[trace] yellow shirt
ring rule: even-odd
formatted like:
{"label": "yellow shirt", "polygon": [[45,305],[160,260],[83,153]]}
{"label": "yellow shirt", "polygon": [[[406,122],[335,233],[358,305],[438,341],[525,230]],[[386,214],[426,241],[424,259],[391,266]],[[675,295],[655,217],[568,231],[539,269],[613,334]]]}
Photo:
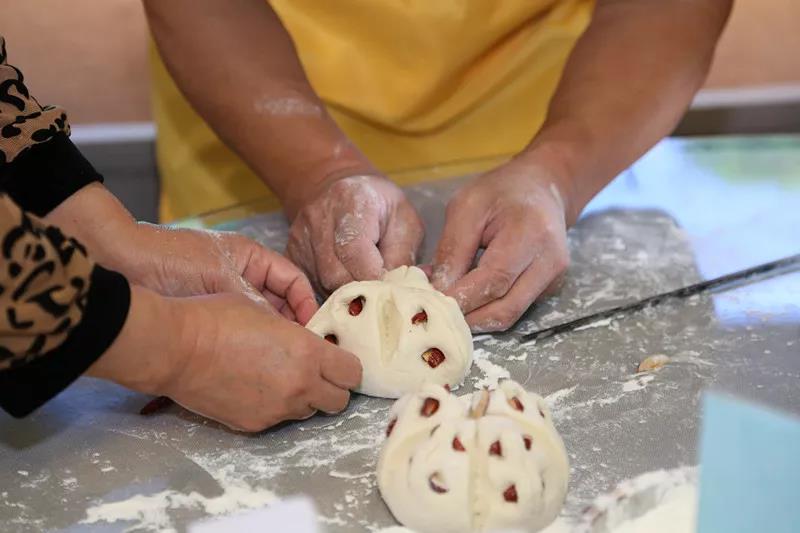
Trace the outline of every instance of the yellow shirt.
{"label": "yellow shirt", "polygon": [[[594,0],[291,0],[272,0],[272,5],[293,38],[310,81],[343,131],[386,174],[446,163],[516,153],[528,143],[543,122],[546,109],[571,48],[589,22]],[[269,195],[267,187],[222,143],[183,98],[158,57],[154,54],[154,106],[158,135],[157,150],[162,186],[162,219],[184,217]]]}

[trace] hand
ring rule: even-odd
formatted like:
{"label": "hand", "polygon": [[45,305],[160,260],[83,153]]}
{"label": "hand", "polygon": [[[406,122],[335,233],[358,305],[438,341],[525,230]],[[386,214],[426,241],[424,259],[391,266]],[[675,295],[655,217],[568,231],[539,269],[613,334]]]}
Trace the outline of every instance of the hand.
{"label": "hand", "polygon": [[95,183],[85,187],[71,196],[46,216],[46,222],[57,226],[86,245],[95,260],[105,267],[122,273],[134,284],[141,285],[168,296],[190,296],[223,292],[240,292],[264,303],[270,303],[286,317],[306,324],[318,307],[309,283],[300,270],[284,257],[243,236],[231,233],[178,229],[136,222],[120,202],[102,185]]}
{"label": "hand", "polygon": [[135,257],[117,267],[133,281],[168,296],[188,296],[229,292],[246,294],[258,301],[265,299],[285,317],[306,324],[318,308],[310,283],[300,270],[286,258],[248,238],[235,233],[171,228],[140,223],[129,254]]}
{"label": "hand", "polygon": [[287,249],[288,256],[307,273],[311,280],[322,293],[329,293],[349,281],[376,279],[385,271],[404,265],[413,265],[424,234],[424,227],[416,211],[397,186],[386,178],[371,176],[354,176],[337,180],[325,188],[323,192],[305,204],[292,222]]}
{"label": "hand", "polygon": [[[457,300],[473,332],[501,331],[510,328],[549,285],[557,284],[568,265],[564,203],[555,178],[544,167],[513,161],[468,183],[454,196],[447,207],[445,227],[435,255],[432,271],[432,282],[434,286]],[[479,248],[486,248],[475,268],[471,268]]]}
{"label": "hand", "polygon": [[110,348],[89,370],[90,375],[111,380],[141,392],[168,396],[188,409],[239,430],[259,431],[285,420],[309,418],[317,410],[331,413],[343,410],[349,401],[349,389],[357,386],[361,379],[361,365],[357,358],[299,326],[273,313],[266,313],[261,305],[240,294],[225,294],[188,298],[166,298],[140,287],[134,287],[130,312],[122,331]]}

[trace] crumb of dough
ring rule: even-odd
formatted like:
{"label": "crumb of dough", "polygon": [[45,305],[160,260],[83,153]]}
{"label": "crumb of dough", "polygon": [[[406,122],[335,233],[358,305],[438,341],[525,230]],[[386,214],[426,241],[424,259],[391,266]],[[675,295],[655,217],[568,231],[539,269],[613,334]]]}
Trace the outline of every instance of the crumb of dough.
{"label": "crumb of dough", "polygon": [[640,362],[638,366],[637,371],[639,373],[647,372],[657,370],[666,365],[670,361],[670,357],[662,354],[655,354],[657,355],[652,355],[644,359]]}

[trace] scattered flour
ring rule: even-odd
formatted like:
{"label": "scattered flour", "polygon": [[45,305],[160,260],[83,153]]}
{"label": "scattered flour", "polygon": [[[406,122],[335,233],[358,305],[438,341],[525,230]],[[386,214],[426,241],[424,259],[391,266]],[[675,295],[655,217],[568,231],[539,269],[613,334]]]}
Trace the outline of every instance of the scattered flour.
{"label": "scattered flour", "polygon": [[574,525],[569,521],[563,517],[558,517],[554,522],[544,529],[539,532],[542,533],[572,533]]}
{"label": "scattered flour", "polygon": [[595,321],[585,325],[576,328],[572,331],[579,331],[596,328],[603,327],[607,327],[611,326],[615,318],[616,317],[609,317],[604,319]]}
{"label": "scattered flour", "polygon": [[659,505],[636,519],[626,521],[613,529],[613,533],[694,533],[696,520],[698,495],[696,485],[686,484],[669,491]]}
{"label": "scattered flour", "polygon": [[583,297],[581,303],[583,308],[587,308],[599,301],[606,301],[616,294],[617,290],[616,281],[611,278],[607,278],[601,281],[602,286],[598,288],[596,287],[592,287],[592,293],[584,298]]}
{"label": "scattered flour", "polygon": [[265,98],[258,100],[254,103],[254,108],[257,113],[268,114],[274,116],[295,116],[299,115],[314,116],[322,116],[322,109],[318,106],[306,100],[295,97],[271,99]]}
{"label": "scattered flour", "polygon": [[171,489],[150,495],[137,495],[124,500],[96,505],[87,509],[86,516],[81,522],[82,524],[113,523],[120,521],[133,521],[133,525],[124,531],[140,530],[163,531],[176,531],[167,511],[178,509],[201,509],[208,515],[214,516],[227,514],[241,510],[261,508],[276,500],[275,496],[270,490],[253,488],[245,483],[223,486],[224,494],[209,498],[195,492],[185,494]]}
{"label": "scattered flour", "polygon": [[552,393],[544,398],[551,410],[555,410],[557,406],[558,406],[576,390],[577,385],[566,388],[561,389]]}
{"label": "scattered flour", "polygon": [[489,361],[490,352],[479,348],[474,350],[474,364],[483,372],[483,377],[478,378],[473,382],[473,386],[477,389],[486,388],[492,389],[497,387],[500,380],[506,379],[510,378],[510,372],[501,366]]}
{"label": "scattered flour", "polygon": [[647,375],[638,377],[630,380],[624,383],[622,387],[623,392],[630,392],[644,389],[648,383],[654,380],[656,376],[652,375]]}
{"label": "scattered flour", "polygon": [[598,496],[584,513],[580,526],[575,529],[576,533],[588,533],[595,530],[594,523],[603,516],[604,530],[617,533],[694,533],[697,502],[697,467],[681,467],[670,470],[655,470],[624,481],[612,491]]}

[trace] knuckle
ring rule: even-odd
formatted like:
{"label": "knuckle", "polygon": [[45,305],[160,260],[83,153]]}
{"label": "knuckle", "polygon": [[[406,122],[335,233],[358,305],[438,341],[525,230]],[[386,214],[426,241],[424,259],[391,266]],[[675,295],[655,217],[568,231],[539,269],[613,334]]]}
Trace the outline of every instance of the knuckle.
{"label": "knuckle", "polygon": [[342,284],[332,275],[327,273],[323,270],[320,274],[320,284],[323,290],[329,293],[334,291]]}
{"label": "knuckle", "polygon": [[452,196],[450,200],[447,204],[445,212],[448,217],[454,215],[463,208],[468,206],[472,202],[471,195],[467,194],[462,190]]}
{"label": "knuckle", "polygon": [[558,276],[562,274],[569,268],[570,260],[568,253],[558,253],[555,257],[553,267]]}
{"label": "knuckle", "polygon": [[328,190],[333,193],[340,192],[347,190],[350,186],[346,179],[337,180],[330,184]]}
{"label": "knuckle", "polygon": [[358,240],[353,240],[345,243],[337,243],[335,246],[336,254],[339,260],[344,264],[357,263],[362,256]]}
{"label": "knuckle", "polygon": [[306,397],[309,392],[310,388],[308,380],[302,377],[300,377],[287,384],[287,397],[292,398],[302,398]]}
{"label": "knuckle", "polygon": [[506,330],[512,327],[517,321],[522,314],[522,310],[515,308],[511,307],[503,309],[498,312],[497,319],[499,326],[501,330]]}
{"label": "knuckle", "polygon": [[319,269],[320,275],[320,283],[326,291],[331,292],[335,290],[349,281],[344,273],[336,272],[332,272],[323,266]]}
{"label": "knuckle", "polygon": [[490,280],[487,287],[488,295],[493,298],[499,298],[507,294],[513,285],[516,279],[516,275],[512,272],[506,269],[500,268],[493,268],[490,272]]}
{"label": "knuckle", "polygon": [[[291,404],[293,400],[300,398],[305,398],[311,391],[312,376],[311,365],[300,363],[294,370],[287,380],[284,386],[284,400]],[[310,352],[303,359],[307,361],[311,357]]]}
{"label": "knuckle", "polygon": [[300,245],[291,234],[287,243],[286,249],[286,253],[290,260],[291,260],[295,263],[298,263],[299,255],[299,249]]}

